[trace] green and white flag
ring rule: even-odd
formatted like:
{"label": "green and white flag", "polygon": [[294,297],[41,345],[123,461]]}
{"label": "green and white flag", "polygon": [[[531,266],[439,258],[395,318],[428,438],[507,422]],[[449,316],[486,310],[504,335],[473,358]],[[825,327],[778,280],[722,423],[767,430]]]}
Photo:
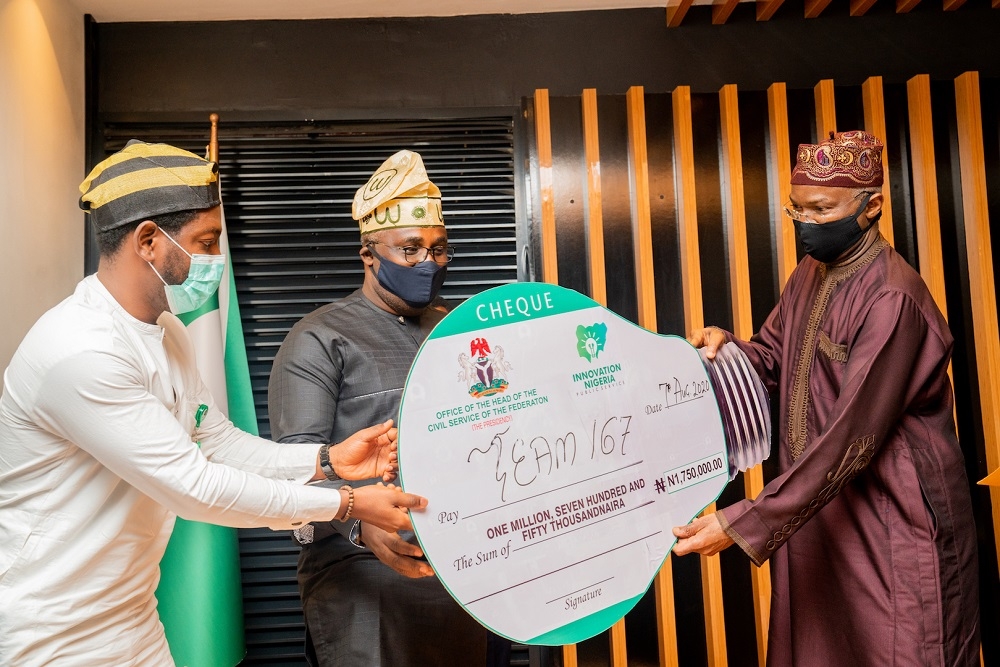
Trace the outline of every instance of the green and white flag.
{"label": "green and white flag", "polygon": [[[237,529],[178,519],[161,565],[161,580],[156,592],[159,616],[164,626],[171,653],[176,665],[183,667],[222,667],[238,665],[245,655],[239,551]],[[218,293],[200,309],[177,316],[187,327],[196,351],[201,375],[217,404],[237,427],[254,435],[258,432],[243,335],[223,214],[221,249],[227,256],[227,266]]]}

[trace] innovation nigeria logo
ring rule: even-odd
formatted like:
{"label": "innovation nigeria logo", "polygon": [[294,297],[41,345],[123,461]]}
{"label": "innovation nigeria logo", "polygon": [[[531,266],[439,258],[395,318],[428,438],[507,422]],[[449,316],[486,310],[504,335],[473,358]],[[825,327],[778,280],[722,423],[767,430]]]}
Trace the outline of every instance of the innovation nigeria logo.
{"label": "innovation nigeria logo", "polygon": [[605,348],[607,333],[607,325],[602,322],[587,327],[580,325],[576,329],[577,337],[577,349],[579,356],[593,362]]}

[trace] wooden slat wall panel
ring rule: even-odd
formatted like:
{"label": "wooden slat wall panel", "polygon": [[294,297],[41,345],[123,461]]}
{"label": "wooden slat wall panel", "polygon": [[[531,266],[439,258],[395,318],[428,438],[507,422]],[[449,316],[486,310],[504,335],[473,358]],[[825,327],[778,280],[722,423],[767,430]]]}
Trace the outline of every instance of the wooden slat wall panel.
{"label": "wooden slat wall panel", "polygon": [[888,154],[894,148],[889,144],[886,129],[885,108],[882,79],[879,75],[868,78],[862,86],[863,101],[865,124],[864,130],[883,140],[886,144],[883,150],[883,169],[884,181],[882,189],[884,198],[879,226],[880,231],[890,244],[894,243],[893,223],[891,205]]}
{"label": "wooden slat wall panel", "polygon": [[[627,316],[655,331],[668,315],[663,300],[680,315],[668,328],[683,334],[732,314],[732,331],[742,339],[753,335],[754,321],[750,298],[759,298],[768,275],[749,254],[747,218],[751,210],[743,152],[748,159],[767,159],[765,195],[763,169],[755,174],[754,220],[759,229],[768,210],[776,284],[782,288],[797,263],[794,228],[781,209],[787,200],[795,144],[825,139],[837,126],[833,79],[823,79],[811,90],[788,91],[783,83],[772,84],[767,91],[738,94],[735,85],[720,89],[717,110],[712,97],[679,85],[668,98],[633,86],[625,96],[598,96],[594,89],[583,92],[580,179],[586,186],[583,227],[590,291],[596,296],[617,289],[634,278],[635,309]],[[887,142],[884,192],[889,195],[892,171],[897,216],[887,209],[883,215],[883,235],[897,239],[918,267],[941,311],[947,313],[946,295],[965,317],[953,326],[974,328],[975,352],[964,360],[978,384],[986,441],[987,469],[1000,468],[1000,350],[985,179],[994,162],[985,161],[978,77],[972,72],[955,80],[955,110],[932,114],[931,82],[927,76],[915,76],[905,85],[885,88],[877,75],[840,91],[845,123],[860,125]],[[750,663],[749,642],[756,638],[756,664],[764,665],[770,605],[768,571],[750,567],[750,577],[733,569],[738,560],[682,559],[668,558],[654,584],[660,665]],[[598,145],[597,106],[601,106],[602,132],[618,133],[617,144],[622,144],[621,126],[627,125],[629,182],[599,178],[604,137]],[[631,209],[630,226],[610,231],[608,207],[598,203],[622,195],[627,186]],[[600,245],[626,242],[632,253],[615,258],[623,270],[606,273]],[[614,627],[608,637],[612,666],[625,665],[624,628]],[[946,239],[940,205],[950,206],[949,196],[958,201],[957,240],[950,229]],[[1000,555],[1000,497],[994,493],[991,546]],[[765,481],[757,469],[744,476],[747,497],[758,494]],[[653,168],[645,144],[655,136],[659,162],[670,162],[671,169]],[[705,653],[687,651],[705,619]],[[605,645],[586,643],[580,661],[592,665],[597,646],[603,656]],[[956,137],[952,155],[935,158],[945,136]],[[966,458],[979,456],[974,438],[962,437]],[[944,268],[958,262],[969,267],[967,278]],[[724,248],[727,282],[719,281],[719,254]],[[696,568],[700,568],[701,600],[696,597]],[[752,600],[756,632],[748,634]],[[564,664],[577,665],[575,653],[566,652]],[[935,111],[945,90],[935,88]],[[985,657],[988,665],[995,647],[988,642]],[[657,211],[657,230],[651,223],[650,210]],[[663,178],[672,179],[673,188],[663,187]],[[650,193],[653,172],[659,180]],[[721,206],[714,190],[720,186]],[[734,501],[732,493],[719,503]]]}
{"label": "wooden slat wall panel", "polygon": [[[968,256],[968,271],[983,428],[987,464],[990,471],[1000,467],[1000,343],[989,218],[987,195],[979,78],[977,72],[968,72],[955,79],[955,91],[965,236]],[[990,487],[993,508],[993,526],[998,555],[1000,560],[1000,487]]]}
{"label": "wooden slat wall panel", "polygon": [[[735,85],[727,85],[720,90],[721,127],[723,163],[724,200],[725,222],[728,250],[731,299],[733,318],[733,334],[747,341],[754,333],[751,304],[749,258],[748,254],[746,214],[744,204],[743,173],[737,89]],[[770,611],[770,580],[769,563],[761,567],[751,566],[759,666],[764,667]],[[764,486],[762,465],[744,472],[746,498],[755,499]]]}
{"label": "wooden slat wall panel", "polygon": [[834,85],[833,79],[823,79],[814,88],[814,93],[816,112],[816,141],[818,142],[828,137],[829,132],[837,130]]}

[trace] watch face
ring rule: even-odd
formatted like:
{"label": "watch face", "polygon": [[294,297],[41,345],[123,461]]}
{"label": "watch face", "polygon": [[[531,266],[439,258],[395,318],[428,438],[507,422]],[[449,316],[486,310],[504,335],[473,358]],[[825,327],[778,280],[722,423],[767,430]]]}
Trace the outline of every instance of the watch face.
{"label": "watch face", "polygon": [[349,536],[349,540],[354,544],[359,547],[364,547],[360,540],[361,534],[361,528],[360,521],[355,521],[355,522],[350,531]]}

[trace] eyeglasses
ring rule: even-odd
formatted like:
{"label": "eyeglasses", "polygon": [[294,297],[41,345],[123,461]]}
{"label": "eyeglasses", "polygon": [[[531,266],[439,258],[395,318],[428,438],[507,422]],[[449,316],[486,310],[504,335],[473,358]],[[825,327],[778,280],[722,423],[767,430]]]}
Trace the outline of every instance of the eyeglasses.
{"label": "eyeglasses", "polygon": [[[785,215],[795,221],[807,224],[820,224],[815,220],[806,216],[801,212],[796,210],[796,206],[790,200],[783,205],[783,211]],[[866,191],[860,191],[853,197],[851,201],[855,200],[863,196],[871,197],[874,193]],[[867,198],[864,204],[867,205]]]}
{"label": "eyeglasses", "polygon": [[436,263],[448,263],[453,259],[455,252],[455,247],[449,245],[439,246],[435,246],[431,248],[420,246],[396,246],[376,241],[370,241],[366,246],[377,245],[383,245],[396,250],[402,252],[405,261],[411,265],[416,265],[426,260],[430,256]]}

